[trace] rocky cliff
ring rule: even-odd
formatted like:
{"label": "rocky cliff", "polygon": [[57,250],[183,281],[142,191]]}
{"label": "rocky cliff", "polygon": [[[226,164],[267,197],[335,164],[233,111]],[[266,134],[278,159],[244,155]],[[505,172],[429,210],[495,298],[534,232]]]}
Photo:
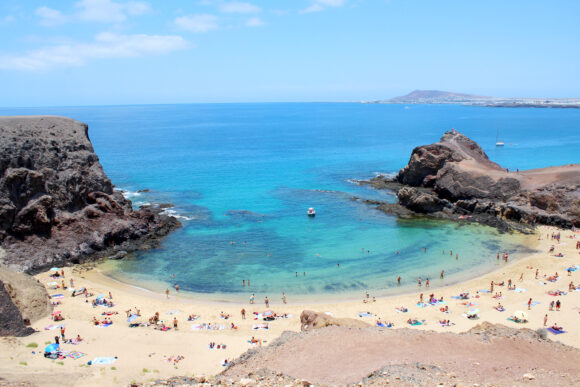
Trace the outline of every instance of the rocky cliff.
{"label": "rocky cliff", "polygon": [[133,211],[130,201],[114,190],[110,179],[106,176],[89,139],[87,125],[71,119],[60,117],[39,116],[35,117],[0,117],[0,243],[6,252],[0,263],[18,271],[35,272],[49,267],[81,262],[154,245],[158,240],[180,224],[175,218],[159,215],[148,209]]}
{"label": "rocky cliff", "polygon": [[[465,217],[506,230],[513,228],[523,230],[536,224],[545,224],[563,227],[580,226],[580,165],[576,164],[517,172],[510,172],[490,160],[480,146],[472,140],[455,131],[445,133],[439,142],[433,144],[420,146],[413,150],[408,165],[399,171],[395,179],[391,180],[380,177],[370,183],[379,188],[390,188],[396,191],[400,206],[419,214],[427,214],[438,217],[449,218]],[[385,203],[378,208],[390,213],[400,213],[397,209]]]}

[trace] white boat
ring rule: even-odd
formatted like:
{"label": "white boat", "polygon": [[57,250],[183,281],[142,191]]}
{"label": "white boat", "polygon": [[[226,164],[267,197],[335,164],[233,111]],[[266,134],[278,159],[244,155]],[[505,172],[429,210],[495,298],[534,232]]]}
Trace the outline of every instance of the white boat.
{"label": "white boat", "polygon": [[310,217],[314,217],[316,214],[315,210],[312,207],[308,209],[307,214]]}
{"label": "white boat", "polygon": [[499,140],[499,128],[497,129],[496,140],[496,146],[504,146],[505,144],[504,142]]}

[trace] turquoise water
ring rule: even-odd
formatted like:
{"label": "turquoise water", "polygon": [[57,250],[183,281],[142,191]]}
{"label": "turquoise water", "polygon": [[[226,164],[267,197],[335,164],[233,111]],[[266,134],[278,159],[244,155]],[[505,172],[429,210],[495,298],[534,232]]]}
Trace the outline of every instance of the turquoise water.
{"label": "turquoise water", "polygon": [[[445,269],[447,284],[493,269],[497,250],[521,254],[528,251],[518,236],[502,235],[487,227],[428,220],[397,220],[351,198],[354,197],[394,201],[393,195],[359,186],[350,179],[366,179],[380,173],[394,173],[405,165],[414,146],[434,142],[452,126],[480,143],[491,159],[506,167],[523,169],[580,162],[580,109],[510,109],[439,105],[374,105],[342,103],[278,104],[214,104],[0,109],[0,114],[59,114],[89,123],[90,137],[106,172],[117,187],[126,191],[136,207],[143,203],[174,202],[173,210],[185,227],[171,234],[159,248],[104,266],[111,277],[158,290],[177,282],[181,288],[215,299],[238,299],[252,293],[273,296],[282,292],[297,299],[315,295],[332,298],[359,295],[366,290],[378,295],[397,291],[396,276],[403,276],[403,285],[414,284],[419,275],[437,285],[440,271]],[[506,146],[495,148],[497,127]],[[316,207],[316,218],[306,216],[307,207]],[[450,249],[459,254],[458,260],[448,254]],[[242,286],[242,280],[249,280],[252,286]],[[136,193],[141,188],[151,192]]]}

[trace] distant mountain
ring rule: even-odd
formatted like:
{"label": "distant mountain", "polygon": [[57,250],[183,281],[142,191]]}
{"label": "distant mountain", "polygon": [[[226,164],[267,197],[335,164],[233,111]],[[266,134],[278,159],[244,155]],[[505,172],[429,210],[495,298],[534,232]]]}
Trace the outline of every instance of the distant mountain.
{"label": "distant mountain", "polygon": [[576,98],[514,98],[492,97],[444,91],[436,90],[415,90],[406,95],[393,98],[388,100],[366,101],[362,103],[397,104],[456,104],[495,107],[529,107],[552,108],[580,108],[580,99]]}
{"label": "distant mountain", "polygon": [[439,103],[443,101],[448,102],[455,101],[460,102],[484,99],[492,99],[489,97],[444,91],[436,90],[415,90],[406,95],[393,98],[394,99],[388,100],[392,103]]}

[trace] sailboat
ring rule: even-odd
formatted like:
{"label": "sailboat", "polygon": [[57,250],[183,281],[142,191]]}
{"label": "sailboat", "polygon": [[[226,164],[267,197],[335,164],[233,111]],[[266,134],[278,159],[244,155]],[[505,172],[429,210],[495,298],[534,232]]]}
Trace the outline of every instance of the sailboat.
{"label": "sailboat", "polygon": [[499,131],[500,131],[498,127],[496,135],[496,146],[501,147],[499,146],[504,146],[505,144],[504,142],[499,140]]}

